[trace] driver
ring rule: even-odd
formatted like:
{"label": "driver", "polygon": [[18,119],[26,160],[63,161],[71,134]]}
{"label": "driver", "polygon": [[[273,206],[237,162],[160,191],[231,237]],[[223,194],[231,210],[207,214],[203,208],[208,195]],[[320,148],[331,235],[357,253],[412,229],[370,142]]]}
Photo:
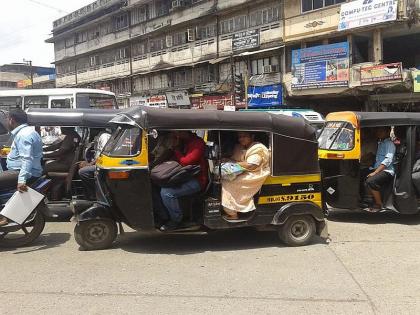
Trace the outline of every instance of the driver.
{"label": "driver", "polygon": [[[0,189],[7,189],[17,186],[18,191],[23,192],[27,191],[27,184],[33,183],[37,178],[41,177],[42,173],[41,158],[42,160],[42,141],[40,135],[31,127],[27,126],[27,116],[25,112],[19,109],[9,111],[8,125],[13,139],[10,153],[7,156],[7,169],[9,170],[0,173]],[[8,224],[8,220],[5,218],[0,216],[0,226]]]}

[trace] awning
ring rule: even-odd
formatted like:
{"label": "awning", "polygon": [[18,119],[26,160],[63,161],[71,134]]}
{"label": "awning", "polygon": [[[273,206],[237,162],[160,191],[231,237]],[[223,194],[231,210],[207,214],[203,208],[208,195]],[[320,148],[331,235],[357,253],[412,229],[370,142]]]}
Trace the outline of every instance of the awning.
{"label": "awning", "polygon": [[281,45],[281,46],[274,47],[265,49],[259,50],[249,52],[247,51],[234,56],[247,56],[262,53],[269,51],[271,51],[279,49],[285,47],[285,45]]}
{"label": "awning", "polygon": [[222,57],[210,60],[209,63],[212,64],[216,64],[221,62],[225,60],[230,58],[230,56],[225,56],[227,57]]}

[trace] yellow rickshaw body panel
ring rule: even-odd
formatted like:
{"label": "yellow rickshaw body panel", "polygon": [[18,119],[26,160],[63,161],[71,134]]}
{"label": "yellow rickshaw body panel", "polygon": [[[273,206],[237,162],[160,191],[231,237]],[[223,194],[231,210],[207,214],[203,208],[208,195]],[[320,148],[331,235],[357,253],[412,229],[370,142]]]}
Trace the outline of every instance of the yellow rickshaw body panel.
{"label": "yellow rickshaw body panel", "polygon": [[360,160],[361,154],[361,142],[360,127],[357,115],[353,112],[335,112],[327,115],[326,119],[326,123],[331,122],[348,122],[352,124],[355,129],[354,138],[354,147],[350,150],[333,150],[319,149],[318,152],[319,159],[336,160]]}
{"label": "yellow rickshaw body panel", "polygon": [[144,167],[148,167],[148,142],[146,133],[142,132],[142,144],[141,148],[142,148],[140,153],[134,156],[118,157],[111,157],[103,154],[97,159],[96,166],[103,169],[126,169]]}

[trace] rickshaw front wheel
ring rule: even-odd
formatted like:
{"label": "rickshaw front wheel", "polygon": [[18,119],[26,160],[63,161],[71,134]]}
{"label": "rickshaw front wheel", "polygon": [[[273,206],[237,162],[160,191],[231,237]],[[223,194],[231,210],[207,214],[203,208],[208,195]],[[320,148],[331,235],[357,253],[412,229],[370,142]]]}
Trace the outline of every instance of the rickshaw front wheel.
{"label": "rickshaw front wheel", "polygon": [[75,227],[74,232],[75,239],[78,244],[82,250],[97,250],[106,249],[110,247],[115,240],[117,236],[117,226],[116,222],[110,219],[97,219],[93,220],[79,222]]}
{"label": "rickshaw front wheel", "polygon": [[280,240],[289,246],[304,246],[309,244],[316,233],[316,227],[315,222],[312,216],[308,215],[296,215],[288,218],[285,224],[280,227],[278,232]]}

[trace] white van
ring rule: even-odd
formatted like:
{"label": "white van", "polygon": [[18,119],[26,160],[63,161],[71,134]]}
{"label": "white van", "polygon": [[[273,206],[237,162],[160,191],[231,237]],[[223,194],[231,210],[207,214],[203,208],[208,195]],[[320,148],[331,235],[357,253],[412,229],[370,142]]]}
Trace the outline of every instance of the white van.
{"label": "white van", "polygon": [[4,90],[0,90],[0,110],[8,110],[20,108],[25,110],[29,108],[74,108],[111,109],[118,108],[116,97],[114,93],[102,90],[73,88],[59,88],[55,89],[26,89]]}

